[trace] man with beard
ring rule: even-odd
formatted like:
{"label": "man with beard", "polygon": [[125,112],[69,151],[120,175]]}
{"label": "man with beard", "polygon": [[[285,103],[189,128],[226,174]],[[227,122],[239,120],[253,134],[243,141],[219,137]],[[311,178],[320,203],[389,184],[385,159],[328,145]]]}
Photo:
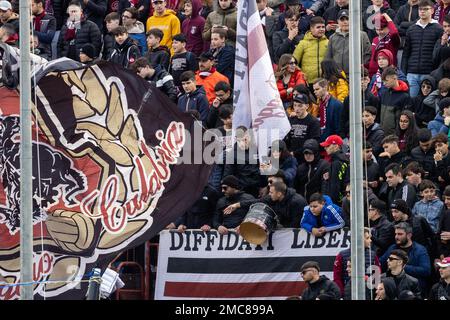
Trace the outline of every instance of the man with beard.
{"label": "man with beard", "polygon": [[197,85],[203,86],[206,92],[207,97],[210,104],[214,101],[216,97],[215,92],[215,85],[221,81],[229,83],[228,78],[216,70],[215,66],[214,68],[215,59],[214,55],[210,51],[202,53],[199,58],[199,69],[196,73],[196,81]]}
{"label": "man with beard", "polygon": [[412,242],[412,228],[407,222],[401,222],[395,226],[395,241],[396,243],[389,247],[385,254],[380,259],[383,269],[386,270],[388,259],[390,257],[394,250],[399,249],[405,251],[408,257],[408,261],[404,263],[400,271],[404,270],[409,276],[416,278],[419,282],[422,292],[426,292],[427,284],[427,279],[431,274],[431,267],[430,258],[425,247],[416,242]]}

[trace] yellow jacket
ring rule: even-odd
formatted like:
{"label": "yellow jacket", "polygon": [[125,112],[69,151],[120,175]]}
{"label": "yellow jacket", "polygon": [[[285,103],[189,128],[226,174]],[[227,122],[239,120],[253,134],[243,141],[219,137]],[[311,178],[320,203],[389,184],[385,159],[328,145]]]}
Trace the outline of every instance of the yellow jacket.
{"label": "yellow jacket", "polygon": [[[345,98],[349,95],[349,86],[348,81],[341,78],[340,78],[337,83],[338,84],[334,85],[330,84],[328,90],[331,95],[335,98],[341,102],[343,102]],[[342,75],[346,78],[346,74],[342,71]]]}
{"label": "yellow jacket", "polygon": [[163,39],[161,40],[160,45],[167,46],[170,50],[173,55],[172,44],[172,37],[180,33],[181,33],[180,22],[176,15],[175,11],[168,9],[166,9],[164,13],[160,17],[155,14],[147,19],[146,28],[147,32],[153,28],[157,28],[163,31],[164,35]]}
{"label": "yellow jacket", "polygon": [[325,58],[328,46],[328,40],[326,36],[321,37],[323,38],[318,39],[313,36],[309,30],[302,39],[299,43],[295,49],[293,55],[298,62],[301,69],[306,76],[308,83],[313,83],[317,78],[321,77],[321,70],[320,65],[321,61]]}

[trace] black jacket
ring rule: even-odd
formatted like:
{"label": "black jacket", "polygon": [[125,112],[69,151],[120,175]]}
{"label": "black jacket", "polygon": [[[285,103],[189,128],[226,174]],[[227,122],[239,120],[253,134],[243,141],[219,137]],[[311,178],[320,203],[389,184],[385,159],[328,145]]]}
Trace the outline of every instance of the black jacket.
{"label": "black jacket", "polygon": [[394,188],[390,188],[388,195],[388,206],[390,206],[394,200],[399,199],[403,199],[407,204],[409,208],[413,208],[418,199],[417,198],[416,191],[414,187],[405,180],[400,184],[399,184]]}
{"label": "black jacket", "polygon": [[364,161],[364,169],[363,176],[364,180],[368,181],[369,182],[379,181],[379,165],[374,160]]}
{"label": "black jacket", "polygon": [[174,86],[173,78],[166,70],[159,65],[158,65],[154,67],[155,71],[154,75],[149,79],[146,79],[154,83],[156,87],[169,97],[169,99],[173,101],[175,103],[177,103],[177,99],[178,91],[175,85]]}
{"label": "black jacket", "polygon": [[102,58],[106,60],[111,54],[114,49],[115,44],[115,40],[114,36],[110,33],[108,33],[103,36],[103,47]]}
{"label": "black jacket", "polygon": [[128,68],[133,63],[140,57],[140,52],[138,46],[134,42],[132,38],[128,37],[125,42],[120,45],[116,42],[115,43],[114,48],[111,53],[107,60],[116,63],[120,65],[124,68]]}
{"label": "black jacket", "polygon": [[[450,210],[446,210],[445,205],[441,214],[441,220],[440,220],[438,236],[439,237],[440,233],[444,231],[450,231]],[[437,244],[438,255],[444,255],[444,257],[446,257],[450,256],[450,240],[445,243],[438,239]]]}
{"label": "black jacket", "polygon": [[377,156],[383,151],[382,144],[382,140],[383,140],[385,136],[384,131],[380,125],[379,123],[375,123],[365,130],[366,134],[365,139],[372,144],[373,149],[373,153],[376,157]]}
{"label": "black jacket", "polygon": [[341,297],[340,289],[334,281],[329,280],[326,276],[322,275],[319,280],[313,283],[308,283],[308,287],[304,291],[302,295],[302,300],[314,300],[321,294],[327,294],[333,296],[335,300],[339,300]]}
{"label": "black jacket", "polygon": [[322,177],[325,172],[329,172],[330,168],[330,163],[320,157],[319,150],[319,145],[317,141],[313,139],[308,139],[304,144],[304,149],[309,149],[315,153],[314,157],[314,161],[310,163],[303,161],[298,167],[296,177],[294,182],[295,190],[307,200],[308,200],[312,194],[317,192],[321,192],[322,186]]}
{"label": "black jacket", "polygon": [[439,282],[433,285],[430,293],[429,300],[446,300],[446,301],[450,300],[450,284],[446,283],[442,278]]}
{"label": "black jacket", "polygon": [[327,195],[329,195],[335,204],[341,203],[341,200],[343,196],[342,192],[343,192],[345,188],[345,184],[349,182],[350,179],[349,174],[349,159],[341,150],[331,155],[331,162],[329,174],[329,179],[323,181],[322,186],[322,192]]}
{"label": "black jacket", "polygon": [[417,162],[421,165],[425,172],[428,172],[428,176],[426,173],[424,179],[430,179],[429,175],[431,175],[435,169],[435,165],[434,156],[435,151],[434,148],[429,148],[428,152],[424,152],[420,147],[419,145],[411,150],[411,158],[412,160]]}
{"label": "black jacket", "polygon": [[282,201],[273,201],[270,196],[266,196],[262,199],[258,199],[251,201],[246,201],[241,204],[241,208],[249,208],[251,204],[258,202],[264,202],[275,212],[279,222],[283,227],[288,228],[300,228],[300,222],[303,216],[303,212],[304,208],[307,204],[305,198],[298,194],[297,194],[295,190],[291,188],[288,188],[285,196]]}
{"label": "black jacket", "polygon": [[[412,110],[415,116],[416,122],[419,128],[425,127],[426,128],[429,121],[432,121],[436,115],[436,111],[434,107],[433,108],[424,103],[423,102],[426,97],[422,94],[422,90],[419,90],[419,94],[416,97],[412,98]],[[431,92],[437,89],[436,88],[437,82],[434,77],[430,76],[425,76],[421,82],[421,86],[425,80],[426,81],[430,82],[432,87]]]}
{"label": "black jacket", "polygon": [[61,30],[64,23],[68,16],[67,11],[68,6],[71,1],[72,0],[53,0],[52,2],[53,10],[53,14],[56,19],[56,30]]}
{"label": "black jacket", "polygon": [[443,30],[439,23],[430,23],[424,28],[416,24],[412,25],[407,31],[405,45],[403,53],[401,66],[404,73],[426,74],[430,74],[436,67],[433,62],[433,51],[437,40],[441,38]]}
{"label": "black jacket", "polygon": [[402,43],[401,48],[403,47],[405,40],[406,33],[409,27],[413,25],[419,18],[418,11],[418,5],[410,6],[408,3],[401,6],[397,12],[396,16],[393,20],[397,27],[402,40],[401,43]]}
{"label": "black jacket", "polygon": [[275,32],[272,37],[273,52],[274,56],[274,60],[277,64],[280,57],[284,54],[292,54],[299,42],[303,39],[304,35],[299,34],[291,40],[288,38],[289,34],[288,29],[285,27],[283,30]]}
{"label": "black jacket", "polygon": [[208,116],[206,124],[208,129],[214,128],[218,128],[224,126],[223,122],[219,117],[219,111],[221,106],[225,104],[231,105],[232,107],[233,103],[233,95],[231,94],[229,98],[221,103],[217,108],[210,104]]}
{"label": "black jacket", "polygon": [[[67,57],[77,61],[79,61],[79,55],[81,47],[87,43],[91,43],[95,47],[97,56],[99,54],[102,46],[102,40],[101,33],[99,29],[96,24],[89,20],[85,20],[81,22],[81,26],[79,30],[77,30],[75,38],[70,42],[65,40],[64,38],[67,31],[67,26],[68,25],[64,24],[61,30],[58,41],[58,57]],[[74,50],[71,50],[71,42],[74,41]]]}
{"label": "black jacket", "polygon": [[227,228],[235,228],[240,225],[243,220],[247,214],[248,208],[239,208],[234,211],[229,215],[224,215],[222,211],[230,205],[248,200],[252,200],[255,198],[251,195],[241,191],[229,198],[225,197],[220,198],[216,205],[216,209],[214,213],[213,222],[213,228],[217,229],[219,226],[223,226]]}
{"label": "black jacket", "polygon": [[378,257],[382,256],[385,252],[395,241],[395,233],[394,224],[388,220],[386,216],[382,215],[378,220],[374,221],[370,221],[371,232],[372,238],[372,248],[376,253]]}
{"label": "black jacket", "polygon": [[385,173],[384,171],[386,167],[393,163],[401,164],[402,168],[405,168],[407,164],[411,162],[411,157],[407,156],[405,152],[401,151],[400,152],[390,157],[381,157],[377,158],[379,164],[380,172],[380,176],[384,178],[385,177]]}
{"label": "black jacket", "polygon": [[[230,175],[236,176],[240,181],[242,185],[244,190],[248,190],[258,188],[260,180],[259,162],[257,153],[250,154],[251,148],[244,151],[242,150],[238,150],[237,143],[235,143],[232,150],[228,151],[226,155],[226,162],[223,177]],[[230,159],[232,163],[229,162]]]}
{"label": "black jacket", "polygon": [[216,207],[217,201],[219,198],[219,194],[213,187],[207,186],[200,197],[188,211],[175,222],[176,226],[185,225],[189,229],[198,229],[205,225],[212,226],[213,215]]}
{"label": "black jacket", "polygon": [[386,273],[386,276],[391,278],[395,281],[397,288],[397,297],[402,291],[406,291],[408,290],[414,293],[414,294],[417,299],[421,299],[421,291],[419,283],[419,281],[415,278],[405,273],[404,269],[399,275],[395,276],[391,274],[390,275],[389,269]]}
{"label": "black jacket", "polygon": [[86,16],[87,20],[89,20],[95,23],[98,27],[101,32],[103,29],[103,22],[106,14],[107,8],[107,0],[89,0],[86,5],[83,0],[79,1],[81,5],[83,10],[83,14]]}
{"label": "black jacket", "polygon": [[160,46],[154,49],[149,48],[148,52],[146,53],[146,57],[149,61],[153,67],[160,65],[166,70],[169,70],[170,64],[170,52],[167,46]]}

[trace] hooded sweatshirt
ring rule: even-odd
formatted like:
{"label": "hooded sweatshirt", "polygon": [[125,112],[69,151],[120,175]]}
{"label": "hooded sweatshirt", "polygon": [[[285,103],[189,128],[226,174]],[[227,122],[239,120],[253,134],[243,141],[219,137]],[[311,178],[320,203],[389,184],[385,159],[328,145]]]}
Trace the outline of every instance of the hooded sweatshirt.
{"label": "hooded sweatshirt", "polygon": [[155,14],[148,18],[146,26],[148,32],[151,28],[157,28],[163,31],[164,35],[162,41],[161,39],[160,45],[168,47],[172,53],[172,38],[181,32],[180,22],[176,15],[175,11],[168,9],[166,9],[163,14],[159,16]]}
{"label": "hooded sweatshirt", "polygon": [[197,56],[198,56],[206,49],[204,43],[202,35],[204,29],[205,23],[205,19],[201,16],[199,14],[201,7],[201,0],[192,0],[192,16],[185,19],[182,24],[182,31],[185,35],[187,39],[186,44],[186,50],[192,52]]}
{"label": "hooded sweatshirt", "polygon": [[[431,107],[423,103],[424,99],[428,96],[423,96],[422,90],[419,90],[419,94],[412,99],[412,106],[415,113],[416,122],[419,127],[426,127],[429,122],[433,120],[436,114],[436,111],[434,107]],[[421,83],[421,87],[426,81],[432,86],[430,93],[436,89],[437,84],[435,79],[431,76],[425,76]]]}

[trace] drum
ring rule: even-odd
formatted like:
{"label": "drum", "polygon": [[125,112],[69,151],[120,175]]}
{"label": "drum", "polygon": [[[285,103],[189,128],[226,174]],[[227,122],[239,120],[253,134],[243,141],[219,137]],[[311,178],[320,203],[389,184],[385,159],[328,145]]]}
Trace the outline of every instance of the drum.
{"label": "drum", "polygon": [[275,212],[267,205],[263,203],[254,203],[250,208],[239,228],[241,236],[247,241],[252,244],[260,245],[266,241],[268,235],[276,226]]}

